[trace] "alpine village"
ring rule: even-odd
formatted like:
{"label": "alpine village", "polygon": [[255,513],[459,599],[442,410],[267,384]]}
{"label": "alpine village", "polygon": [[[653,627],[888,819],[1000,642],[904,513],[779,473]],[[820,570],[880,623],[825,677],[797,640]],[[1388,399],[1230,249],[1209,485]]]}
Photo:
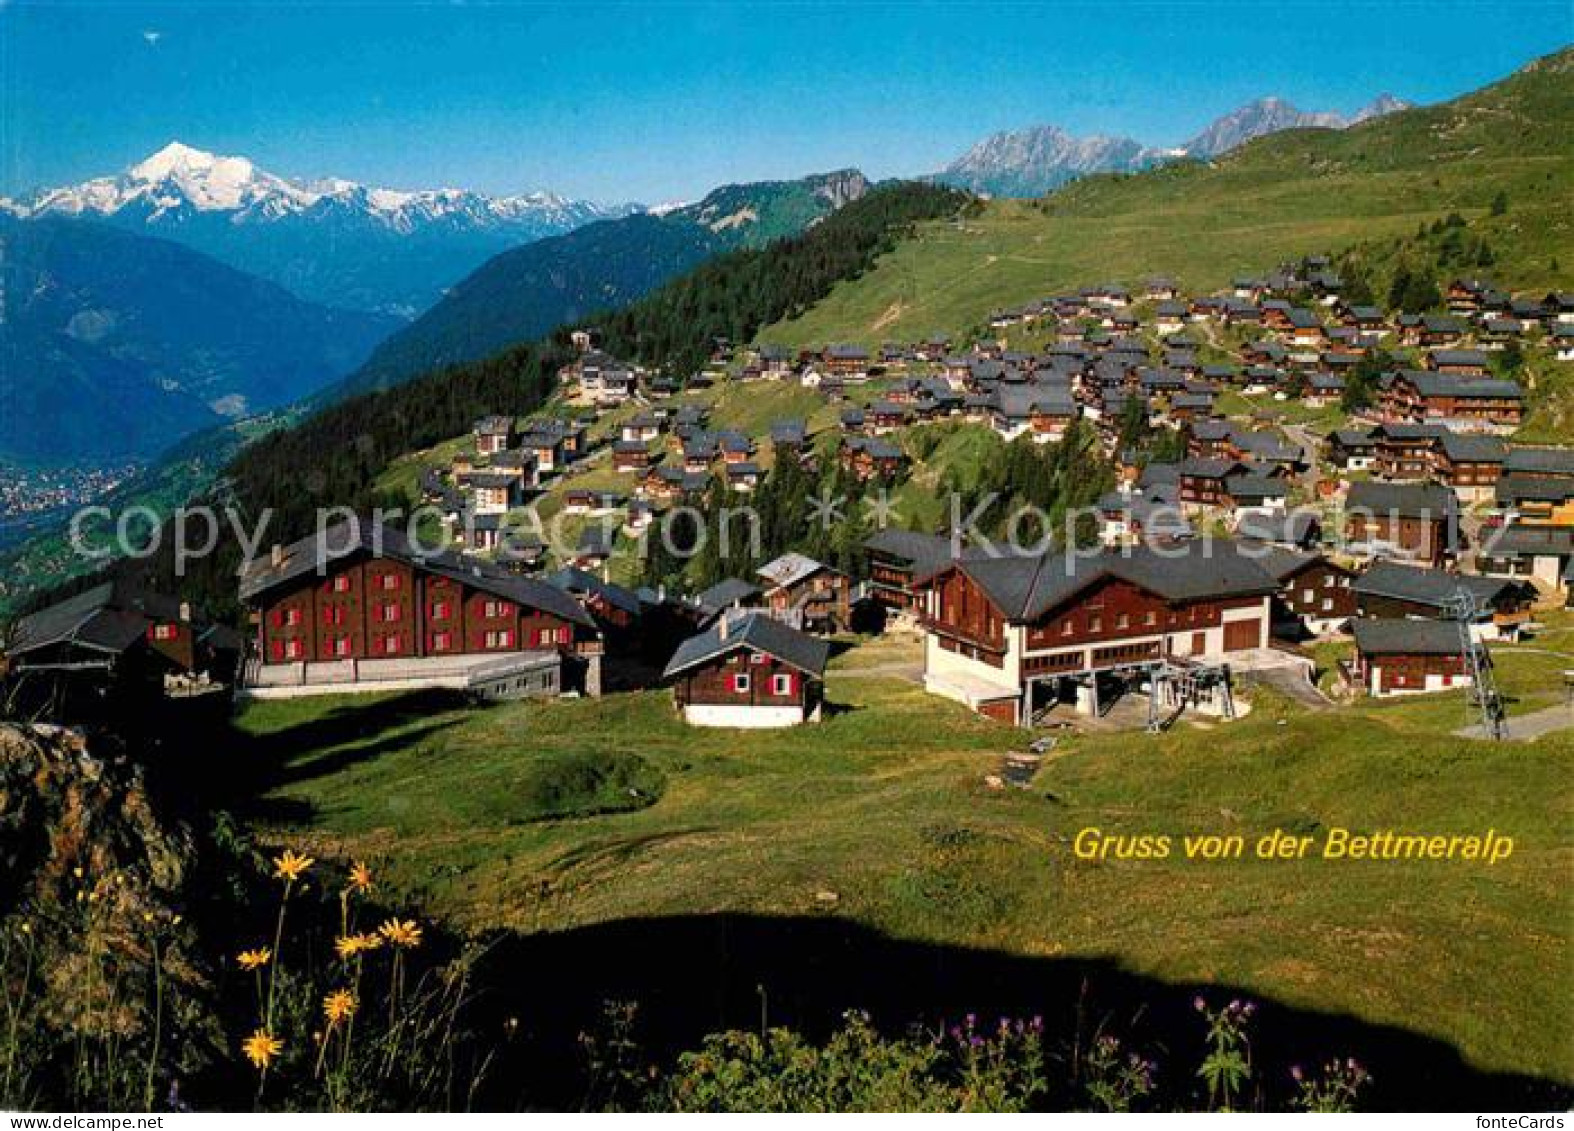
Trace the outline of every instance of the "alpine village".
{"label": "alpine village", "polygon": [[[339,385],[180,446],[118,487],[88,533],[102,546],[130,508],[149,515],[131,552],[62,556],[58,530],[6,549],[0,751],[0,1106],[28,1109],[1162,1109],[1562,1109],[1574,1084],[1569,1003],[1574,699],[1574,56],[1567,48],[1449,103],[1403,107],[1346,127],[1268,132],[1226,152],[1014,195],[932,178],[873,183],[850,170],[791,186],[728,186],[704,221],[728,232],[768,213],[748,192],[794,192],[794,223],[526,329],[456,347],[454,326],[506,327],[527,292],[460,284],[391,336]],[[1241,1075],[1210,1073],[1223,1034],[1250,1049]]]}

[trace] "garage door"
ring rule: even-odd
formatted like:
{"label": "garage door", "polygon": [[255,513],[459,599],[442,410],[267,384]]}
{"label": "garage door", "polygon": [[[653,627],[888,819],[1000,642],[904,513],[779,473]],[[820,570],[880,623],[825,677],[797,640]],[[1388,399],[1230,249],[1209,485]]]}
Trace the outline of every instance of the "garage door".
{"label": "garage door", "polygon": [[1224,646],[1226,651],[1234,651],[1258,647],[1261,636],[1261,619],[1253,619],[1241,621],[1229,622],[1224,625]]}

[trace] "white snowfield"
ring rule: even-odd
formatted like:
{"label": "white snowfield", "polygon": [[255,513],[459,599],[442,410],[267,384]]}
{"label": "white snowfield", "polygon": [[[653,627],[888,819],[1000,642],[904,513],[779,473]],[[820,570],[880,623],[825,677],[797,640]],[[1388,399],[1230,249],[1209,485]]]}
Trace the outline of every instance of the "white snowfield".
{"label": "white snowfield", "polygon": [[601,218],[622,215],[631,209],[575,200],[544,191],[498,197],[462,189],[401,190],[369,187],[346,179],[293,180],[259,169],[246,157],[217,155],[174,141],[118,176],[98,178],[13,199],[0,198],[0,208],[22,218],[50,214],[110,216],[134,208],[150,223],[181,210],[234,213],[233,223],[267,222],[302,212],[342,210],[363,214],[403,233],[436,222],[481,228],[527,220],[549,225],[570,227]]}

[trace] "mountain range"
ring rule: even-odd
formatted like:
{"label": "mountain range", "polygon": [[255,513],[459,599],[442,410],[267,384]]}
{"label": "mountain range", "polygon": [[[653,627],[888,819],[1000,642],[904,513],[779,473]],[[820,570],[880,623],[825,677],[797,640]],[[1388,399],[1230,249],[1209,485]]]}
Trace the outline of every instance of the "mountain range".
{"label": "mountain range", "polygon": [[25,222],[0,214],[0,283],[3,287],[0,345],[0,458],[57,463],[149,456],[198,429],[300,399],[353,369],[399,320],[371,312],[338,310],[302,300],[274,283],[246,274],[175,242],[142,235],[104,223],[52,216]]}
{"label": "mountain range", "polygon": [[625,305],[715,255],[740,248],[760,247],[779,237],[796,234],[868,191],[870,183],[857,170],[842,170],[795,180],[724,186],[695,203],[590,224],[567,234],[538,240],[494,257],[457,285],[436,305],[380,345],[362,369],[334,393],[343,394],[387,386],[434,368],[487,356],[511,344],[534,339],[563,324]]}
{"label": "mountain range", "polygon": [[1095,174],[1135,172],[1174,160],[1210,160],[1255,138],[1289,129],[1308,128],[1342,129],[1409,107],[1409,103],[1385,93],[1347,118],[1336,112],[1306,112],[1274,96],[1254,100],[1223,116],[1178,147],[1154,147],[1127,137],[1091,136],[1079,138],[1051,124],[995,134],[985,138],[934,176],[938,181],[993,196],[1028,197],[1041,195],[1079,177]]}
{"label": "mountain range", "polygon": [[546,193],[498,196],[457,189],[409,191],[370,187],[343,179],[293,180],[261,170],[245,157],[216,155],[175,141],[120,174],[0,200],[0,210],[22,219],[57,216],[96,218],[142,234],[171,239],[280,285],[306,299],[336,307],[391,312],[410,317],[434,303],[448,286],[500,251],[592,222],[637,211],[636,205],[605,206]]}

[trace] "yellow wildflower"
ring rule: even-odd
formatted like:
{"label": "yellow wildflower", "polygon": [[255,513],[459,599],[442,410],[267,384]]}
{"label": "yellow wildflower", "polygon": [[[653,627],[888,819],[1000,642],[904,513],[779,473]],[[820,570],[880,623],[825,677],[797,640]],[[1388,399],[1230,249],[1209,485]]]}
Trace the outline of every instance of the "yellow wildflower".
{"label": "yellow wildflower", "polygon": [[286,850],[283,854],[274,858],[275,872],[275,877],[292,882],[298,880],[303,873],[315,862],[313,858],[297,853],[292,850]]}
{"label": "yellow wildflower", "polygon": [[414,948],[419,946],[422,940],[422,929],[412,920],[402,921],[396,918],[391,918],[379,927],[379,932],[391,945],[401,948]]}
{"label": "yellow wildflower", "polygon": [[243,1042],[242,1049],[248,1060],[257,1068],[265,1070],[276,1056],[282,1051],[283,1042],[264,1029],[259,1028]]}
{"label": "yellow wildflower", "polygon": [[356,999],[349,991],[341,989],[332,992],[324,997],[322,1007],[324,1016],[330,1028],[353,1015],[357,1007]]}
{"label": "yellow wildflower", "polygon": [[270,949],[264,947],[240,952],[237,956],[237,962],[243,970],[251,971],[259,969],[265,966],[270,962],[272,955]]}
{"label": "yellow wildflower", "polygon": [[369,951],[375,950],[381,947],[383,939],[374,933],[365,933],[361,934],[340,936],[335,942],[336,951],[341,959],[348,959]]}
{"label": "yellow wildflower", "polygon": [[353,889],[363,893],[370,890],[373,885],[373,875],[368,866],[363,862],[355,862],[349,871],[349,886]]}

